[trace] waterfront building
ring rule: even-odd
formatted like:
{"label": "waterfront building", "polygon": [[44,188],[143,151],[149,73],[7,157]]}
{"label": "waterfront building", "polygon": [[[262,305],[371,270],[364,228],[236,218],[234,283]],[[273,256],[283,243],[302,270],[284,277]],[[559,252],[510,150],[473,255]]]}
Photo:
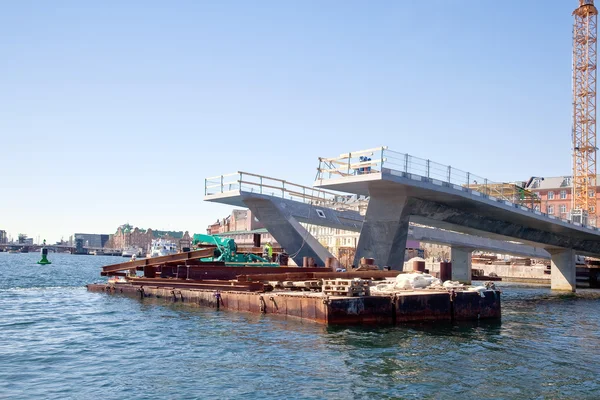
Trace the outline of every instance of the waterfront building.
{"label": "waterfront building", "polygon": [[264,228],[264,227],[256,217],[252,215],[252,211],[245,209],[234,209],[231,214],[221,219],[219,219],[214,223],[207,227],[207,234],[211,235],[215,235],[226,232],[241,231],[251,231]]}
{"label": "waterfront building", "polygon": [[207,235],[214,235],[234,239],[237,245],[246,246],[252,246],[254,243],[254,234],[261,234],[261,246],[269,242],[276,248],[280,246],[276,241],[255,216],[253,216],[251,211],[247,209],[234,209],[230,215],[218,220],[214,223],[209,225],[206,230]]}
{"label": "waterfront building", "polygon": [[[564,219],[570,219],[570,214],[572,207],[572,176],[561,176],[557,177],[538,177],[532,178],[530,183],[526,188],[535,194],[540,199],[540,203],[534,207],[535,209],[544,213]],[[600,185],[600,181],[597,181],[595,187],[589,193],[590,199],[594,199],[593,204],[590,211],[598,210],[598,188]],[[596,226],[597,222],[595,218],[590,218],[587,223],[592,226]]]}
{"label": "waterfront building", "polygon": [[129,224],[124,224],[119,226],[115,234],[111,235],[105,247],[121,249],[132,246],[141,248],[147,250],[150,246],[153,239],[163,239],[174,242],[181,248],[190,247],[191,239],[188,231],[170,231],[146,229],[135,227]]}
{"label": "waterfront building", "polygon": [[8,242],[8,240],[7,235],[5,230],[0,230],[0,244],[7,244]]}
{"label": "waterfront building", "polygon": [[103,248],[109,240],[110,236],[109,234],[98,234],[78,233],[74,233],[74,239],[76,242],[80,240],[84,247]]}
{"label": "waterfront building", "polygon": [[20,233],[19,235],[18,233],[18,244],[23,245],[33,245],[33,238],[28,238],[26,234],[24,234]]}

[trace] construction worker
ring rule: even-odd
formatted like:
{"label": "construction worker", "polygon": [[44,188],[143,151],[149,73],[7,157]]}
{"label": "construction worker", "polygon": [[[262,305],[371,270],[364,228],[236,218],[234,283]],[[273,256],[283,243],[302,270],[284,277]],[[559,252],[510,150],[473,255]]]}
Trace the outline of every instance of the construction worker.
{"label": "construction worker", "polygon": [[263,252],[263,258],[265,258],[269,260],[270,261],[272,261],[273,248],[270,242],[268,242],[264,245]]}

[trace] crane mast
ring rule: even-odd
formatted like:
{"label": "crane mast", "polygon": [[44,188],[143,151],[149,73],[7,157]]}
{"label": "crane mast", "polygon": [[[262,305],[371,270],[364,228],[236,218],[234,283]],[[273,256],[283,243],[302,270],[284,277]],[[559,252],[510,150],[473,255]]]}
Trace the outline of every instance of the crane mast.
{"label": "crane mast", "polygon": [[591,191],[596,187],[596,98],[597,42],[597,11],[593,0],[579,0],[579,7],[573,11],[574,20],[573,35],[573,125],[572,138],[573,142],[572,217],[573,221],[586,224],[588,218],[593,225],[596,221],[595,197],[590,198]]}

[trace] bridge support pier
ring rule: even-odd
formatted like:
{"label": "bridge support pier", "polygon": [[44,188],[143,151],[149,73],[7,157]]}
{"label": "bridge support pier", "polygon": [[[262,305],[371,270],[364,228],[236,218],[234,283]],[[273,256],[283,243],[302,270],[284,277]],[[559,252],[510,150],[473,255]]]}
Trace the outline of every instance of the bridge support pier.
{"label": "bridge support pier", "polygon": [[374,258],[376,266],[388,266],[394,270],[403,270],[404,258],[409,226],[408,197],[404,195],[389,191],[381,192],[371,190],[369,202],[359,237],[355,258],[354,265],[358,266],[361,257]]}
{"label": "bridge support pier", "polygon": [[303,257],[312,257],[319,266],[325,266],[325,262],[329,257],[333,257],[331,253],[301,225],[299,221],[290,214],[288,210],[280,204],[277,204],[270,200],[257,198],[245,199],[245,203],[251,211],[280,245],[288,252],[297,265],[302,266]]}
{"label": "bridge support pier", "polygon": [[463,247],[452,247],[451,250],[452,276],[452,281],[458,281],[464,284],[471,284],[472,270],[472,265],[471,254],[474,249]]}
{"label": "bridge support pier", "polygon": [[575,292],[576,290],[576,257],[575,252],[571,249],[546,249],[551,255],[551,289],[553,290]]}

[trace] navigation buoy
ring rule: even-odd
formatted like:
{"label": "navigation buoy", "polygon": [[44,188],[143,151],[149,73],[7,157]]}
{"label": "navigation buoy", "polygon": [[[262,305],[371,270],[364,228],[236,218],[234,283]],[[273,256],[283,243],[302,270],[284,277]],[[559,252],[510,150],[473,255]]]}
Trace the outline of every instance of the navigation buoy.
{"label": "navigation buoy", "polygon": [[37,264],[46,265],[51,263],[47,258],[48,250],[45,246],[46,244],[46,240],[44,239],[43,243],[44,247],[42,247],[41,252],[41,260],[37,262]]}

